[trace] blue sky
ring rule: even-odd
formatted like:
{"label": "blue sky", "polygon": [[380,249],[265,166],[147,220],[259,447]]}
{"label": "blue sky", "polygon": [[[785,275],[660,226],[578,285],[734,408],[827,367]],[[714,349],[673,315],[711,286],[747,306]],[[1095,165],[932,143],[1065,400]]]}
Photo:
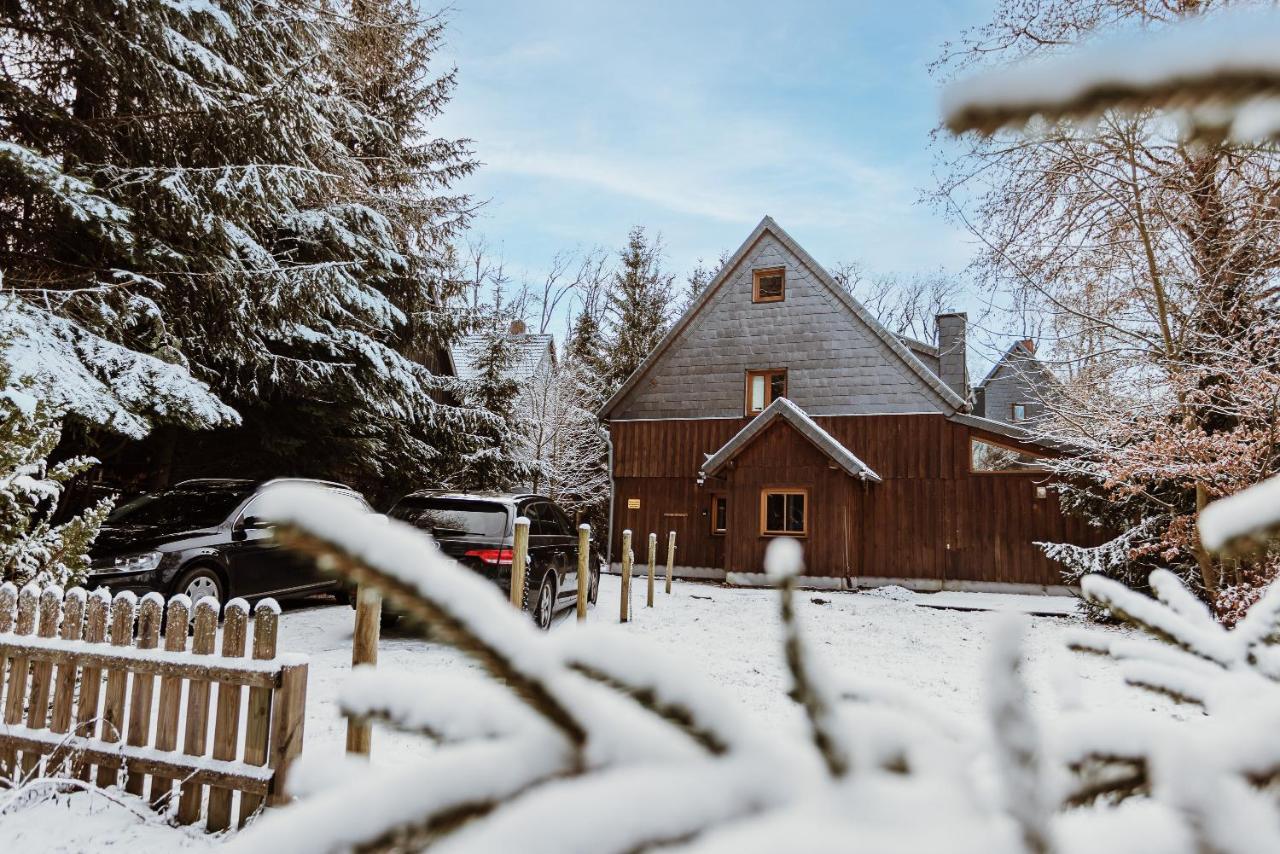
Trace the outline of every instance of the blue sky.
{"label": "blue sky", "polygon": [[489,201],[475,226],[515,275],[537,277],[558,250],[601,245],[615,250],[635,223],[663,233],[669,268],[684,275],[700,257],[712,261],[737,246],[763,214],[771,214],[823,264],[859,260],[873,273],[963,268],[973,250],[967,236],[917,199],[931,180],[930,132],[937,119],[937,89],[926,70],[944,40],[986,19],[995,0],[943,0],[811,2],[588,2],[584,0],[460,0],[451,10],[444,59],[460,66],[460,87],[435,132],[472,138],[483,168],[462,188]]}

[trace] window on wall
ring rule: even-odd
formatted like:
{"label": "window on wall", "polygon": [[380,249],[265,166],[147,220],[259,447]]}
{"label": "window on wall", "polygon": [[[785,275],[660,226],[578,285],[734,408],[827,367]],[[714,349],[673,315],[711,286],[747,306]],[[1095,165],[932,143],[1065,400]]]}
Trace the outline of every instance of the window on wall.
{"label": "window on wall", "polygon": [[787,392],[787,373],[785,369],[771,369],[762,371],[748,371],[746,375],[746,411],[747,415],[759,413],[777,398],[785,397]]}
{"label": "window on wall", "polygon": [[710,514],[711,520],[711,534],[721,535],[725,534],[727,527],[727,496],[716,495],[712,497],[711,502]]}
{"label": "window on wall", "polygon": [[977,439],[971,437],[971,471],[994,473],[1044,471],[1043,460],[1025,451]]}
{"label": "window on wall", "polygon": [[785,269],[779,268],[753,270],[753,302],[760,303],[782,301],[785,297]]}
{"label": "window on wall", "polygon": [[760,511],[761,515],[760,526],[761,534],[768,536],[776,535],[805,536],[807,532],[807,490],[801,489],[778,488],[762,490]]}
{"label": "window on wall", "polygon": [[1022,403],[1013,403],[1011,406],[1011,420],[1014,422],[1020,422],[1026,420],[1026,404]]}

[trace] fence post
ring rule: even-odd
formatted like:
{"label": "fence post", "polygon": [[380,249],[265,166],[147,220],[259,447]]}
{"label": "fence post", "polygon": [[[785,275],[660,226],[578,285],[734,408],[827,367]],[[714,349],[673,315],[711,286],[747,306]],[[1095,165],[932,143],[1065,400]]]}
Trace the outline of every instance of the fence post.
{"label": "fence post", "polygon": [[650,608],[654,607],[655,586],[655,569],[657,542],[657,533],[651,532],[648,539],[648,562],[647,585],[647,596],[646,607]]}
{"label": "fence post", "polygon": [[629,621],[630,609],[630,592],[633,556],[631,546],[632,532],[628,529],[623,531],[622,552],[622,568],[620,606],[620,622],[624,623]]}
{"label": "fence post", "polygon": [[[355,621],[352,652],[352,666],[367,665],[376,665],[380,632],[382,598],[379,590],[362,583],[357,587]],[[369,755],[371,751],[372,726],[370,722],[349,718],[347,723],[346,753]]]}
{"label": "fence post", "polygon": [[286,792],[289,767],[302,748],[305,712],[308,664],[286,664],[281,668],[280,685],[275,698],[271,728],[269,766],[275,771],[267,799],[267,806],[285,805],[290,799]]}
{"label": "fence post", "polygon": [[578,622],[586,621],[590,578],[589,560],[590,526],[584,523],[579,525],[577,585],[578,590],[577,605],[577,618]]}
{"label": "fence post", "polygon": [[665,590],[666,594],[670,594],[672,590],[673,564],[676,545],[676,533],[674,530],[669,532],[666,569]]}
{"label": "fence post", "polygon": [[529,531],[530,522],[528,518],[521,516],[515,520],[510,592],[511,602],[514,607],[522,610],[524,606],[524,593]]}

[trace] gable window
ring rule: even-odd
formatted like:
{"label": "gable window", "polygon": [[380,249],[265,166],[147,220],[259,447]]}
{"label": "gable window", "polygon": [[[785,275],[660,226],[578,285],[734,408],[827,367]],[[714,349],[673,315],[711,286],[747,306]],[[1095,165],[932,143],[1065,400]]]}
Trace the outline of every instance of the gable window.
{"label": "gable window", "polygon": [[783,267],[753,270],[753,302],[760,303],[782,301],[785,297],[785,271]]}
{"label": "gable window", "polygon": [[1026,420],[1026,404],[1022,403],[1013,403],[1011,406],[1011,420],[1014,422],[1020,422]]}
{"label": "gable window", "polygon": [[791,536],[805,536],[807,532],[807,490],[795,488],[768,488],[761,491],[760,514],[760,533],[764,536],[784,535]]}
{"label": "gable window", "polygon": [[771,369],[759,371],[748,371],[746,375],[746,414],[750,415],[757,414],[778,398],[787,396],[787,373],[785,369]]}
{"label": "gable window", "polygon": [[710,511],[711,521],[711,533],[714,535],[724,535],[727,529],[727,497],[722,495],[713,495],[711,501],[711,507]]}
{"label": "gable window", "polygon": [[1025,451],[1004,446],[971,437],[971,471],[977,473],[1031,472],[1044,470],[1044,465],[1041,459]]}

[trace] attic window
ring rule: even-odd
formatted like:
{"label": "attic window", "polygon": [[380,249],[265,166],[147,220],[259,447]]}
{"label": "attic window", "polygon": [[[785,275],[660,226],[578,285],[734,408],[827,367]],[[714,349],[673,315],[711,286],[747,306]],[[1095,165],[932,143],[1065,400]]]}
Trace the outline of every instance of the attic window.
{"label": "attic window", "polygon": [[785,369],[771,369],[760,371],[748,371],[746,375],[746,401],[745,410],[747,415],[753,415],[761,412],[776,399],[787,396],[787,373]]}
{"label": "attic window", "polygon": [[781,267],[753,270],[753,303],[763,303],[781,301],[785,298],[785,270]]}
{"label": "attic window", "polygon": [[1011,406],[1011,421],[1016,422],[1026,421],[1026,404],[1022,403],[1013,403]]}

